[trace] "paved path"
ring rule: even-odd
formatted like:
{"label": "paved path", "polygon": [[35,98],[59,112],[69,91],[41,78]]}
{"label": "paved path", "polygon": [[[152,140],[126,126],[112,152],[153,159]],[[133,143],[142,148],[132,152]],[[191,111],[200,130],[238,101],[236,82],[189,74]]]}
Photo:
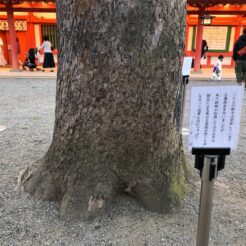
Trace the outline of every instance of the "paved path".
{"label": "paved path", "polygon": [[12,69],[8,68],[0,68],[0,79],[3,78],[14,78],[12,79],[19,78],[40,78],[38,79],[45,78],[56,78],[57,73],[56,68],[54,72],[49,72],[47,69],[47,72],[37,71],[33,71],[33,72],[26,70],[28,71],[11,72],[10,70]]}
{"label": "paved path", "polygon": [[[48,72],[37,71],[29,72],[31,71],[11,72],[10,73],[10,68],[1,68],[0,66],[0,78],[55,78],[57,74],[57,67],[55,71],[55,72],[52,73],[47,71]],[[206,69],[202,69],[199,73],[191,73],[190,78],[192,80],[207,80],[211,77],[212,69],[210,68],[204,68]],[[235,74],[234,69],[230,69],[226,68],[224,69],[223,70],[223,74],[222,78],[225,80],[235,80]]]}
{"label": "paved path", "polygon": [[[192,72],[190,76],[191,80],[209,80],[212,74],[212,68],[204,68],[206,69],[202,69],[201,72],[196,73]],[[236,81],[236,77],[235,74],[234,69],[230,68],[225,68],[223,69],[222,80],[231,81]]]}

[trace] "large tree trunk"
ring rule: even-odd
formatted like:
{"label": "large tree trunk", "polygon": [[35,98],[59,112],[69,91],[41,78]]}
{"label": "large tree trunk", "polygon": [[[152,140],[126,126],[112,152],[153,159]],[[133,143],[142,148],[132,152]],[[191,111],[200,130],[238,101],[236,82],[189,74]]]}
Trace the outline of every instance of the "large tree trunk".
{"label": "large tree trunk", "polygon": [[180,70],[184,44],[185,22],[185,1],[163,0],[102,1],[90,0],[57,0],[59,55],[59,66],[57,83],[56,116],[53,141],[45,157],[40,161],[25,185],[25,190],[39,198],[60,201],[60,215],[67,219],[90,218],[104,210],[118,192],[126,192],[137,199],[143,206],[152,211],[165,212],[178,203],[183,192],[182,173],[182,155],[175,120],[175,97],[180,78]]}

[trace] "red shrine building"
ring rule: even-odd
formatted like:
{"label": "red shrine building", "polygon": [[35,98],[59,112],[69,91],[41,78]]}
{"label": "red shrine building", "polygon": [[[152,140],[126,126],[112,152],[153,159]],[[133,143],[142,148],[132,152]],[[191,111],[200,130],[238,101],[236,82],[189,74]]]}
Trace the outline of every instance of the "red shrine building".
{"label": "red shrine building", "polygon": [[[235,42],[242,33],[242,31],[246,26],[246,0],[187,0],[187,16],[186,39],[185,55],[195,57],[194,71],[198,71],[202,68],[211,67],[218,56],[222,54],[224,57],[223,66],[229,68],[234,66],[232,55],[233,46]],[[19,58],[22,62],[29,48],[35,48],[40,46],[44,35],[48,36],[54,48],[56,48],[56,7],[55,0],[38,0],[32,1],[10,0],[0,0],[0,46],[8,64],[11,64],[13,68],[18,69],[19,65]],[[205,57],[201,57],[202,44],[202,40],[206,40],[208,45],[208,51]],[[57,50],[55,49],[53,54],[57,55]],[[19,41],[19,45],[16,41],[17,37]]]}
{"label": "red shrine building", "polygon": [[[191,56],[195,58],[194,71],[199,71],[200,67],[204,68],[212,66],[219,55],[224,55],[223,67],[227,67],[229,68],[234,67],[234,62],[232,58],[232,54],[234,43],[242,33],[243,30],[246,26],[246,0],[187,0],[187,16],[186,39],[186,43],[185,52],[186,56]],[[202,44],[202,40],[206,40],[208,47],[208,51],[205,57],[201,57]]]}
{"label": "red shrine building", "polygon": [[[12,65],[13,69],[19,69],[19,60],[24,61],[26,52],[31,48],[36,48],[41,46],[43,40],[42,39],[43,36],[48,36],[54,48],[55,60],[57,52],[56,47],[56,9],[55,0],[47,0],[49,1],[41,0],[30,1],[12,0],[0,0],[0,45],[2,48],[4,56],[8,64]],[[16,42],[17,38],[19,42]]]}

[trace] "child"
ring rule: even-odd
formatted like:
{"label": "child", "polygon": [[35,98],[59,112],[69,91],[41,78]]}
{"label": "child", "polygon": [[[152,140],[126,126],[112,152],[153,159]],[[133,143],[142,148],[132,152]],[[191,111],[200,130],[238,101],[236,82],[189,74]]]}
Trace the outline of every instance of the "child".
{"label": "child", "polygon": [[35,50],[32,48],[30,48],[28,52],[27,54],[26,52],[26,57],[23,65],[22,65],[24,72],[26,69],[27,66],[31,72],[32,71],[33,71],[34,68],[37,68],[35,60]]}
{"label": "child", "polygon": [[42,69],[37,66],[40,65],[40,54],[38,48],[36,48],[35,51],[35,58],[36,70],[38,71],[42,71],[40,70]]}
{"label": "child", "polygon": [[37,47],[35,50],[35,60],[37,65],[40,65],[40,53]]}
{"label": "child", "polygon": [[222,75],[222,62],[224,58],[224,56],[222,55],[220,55],[214,64],[213,69],[213,73],[211,79],[210,77],[210,81],[214,81],[216,80],[221,81]]}

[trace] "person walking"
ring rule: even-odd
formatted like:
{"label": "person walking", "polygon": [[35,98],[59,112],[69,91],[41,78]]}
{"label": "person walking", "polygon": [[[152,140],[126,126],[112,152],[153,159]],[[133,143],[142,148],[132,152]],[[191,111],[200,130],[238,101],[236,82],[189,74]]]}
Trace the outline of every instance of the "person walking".
{"label": "person walking", "polygon": [[202,58],[206,59],[206,54],[208,51],[208,45],[206,40],[202,40],[202,44],[201,57]]}
{"label": "person walking", "polygon": [[246,27],[243,31],[243,34],[239,37],[234,46],[233,51],[233,58],[235,62],[235,71],[236,75],[237,83],[246,82]]}
{"label": "person walking", "polygon": [[52,51],[52,45],[47,36],[44,36],[43,39],[44,41],[40,48],[37,50],[43,49],[44,51],[44,55],[43,70],[41,71],[45,71],[46,68],[50,68],[51,69],[50,72],[53,72],[54,70],[53,68],[55,67],[54,58]]}
{"label": "person walking", "polygon": [[224,56],[222,55],[220,55],[214,64],[213,69],[213,73],[210,79],[210,81],[221,81],[222,77],[222,62],[224,58]]}

